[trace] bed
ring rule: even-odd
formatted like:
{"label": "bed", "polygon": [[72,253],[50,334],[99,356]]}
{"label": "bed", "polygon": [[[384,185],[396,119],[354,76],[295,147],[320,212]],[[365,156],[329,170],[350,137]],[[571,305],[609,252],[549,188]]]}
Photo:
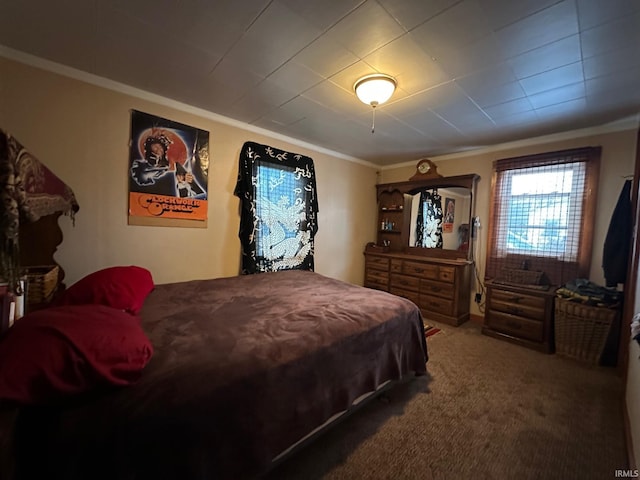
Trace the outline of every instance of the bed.
{"label": "bed", "polygon": [[340,413],[349,411],[357,399],[380,388],[387,382],[426,372],[427,353],[423,324],[418,307],[404,298],[342,282],[310,271],[296,270],[158,285],[147,296],[139,313],[142,327],[155,350],[138,381],[126,387],[103,389],[75,396],[54,404],[4,409],[4,439],[10,438],[16,478],[110,479],[175,478],[185,479],[252,478],[266,472],[290,447]]}

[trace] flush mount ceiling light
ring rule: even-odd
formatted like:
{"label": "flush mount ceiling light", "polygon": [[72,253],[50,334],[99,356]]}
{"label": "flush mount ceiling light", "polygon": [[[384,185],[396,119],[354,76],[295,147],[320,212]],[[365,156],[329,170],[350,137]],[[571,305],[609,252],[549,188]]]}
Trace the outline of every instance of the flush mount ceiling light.
{"label": "flush mount ceiling light", "polygon": [[363,103],[370,105],[373,109],[373,116],[372,133],[374,132],[375,124],[375,108],[389,100],[395,90],[397,83],[393,77],[385,74],[373,74],[360,78],[354,85],[354,89],[357,96]]}

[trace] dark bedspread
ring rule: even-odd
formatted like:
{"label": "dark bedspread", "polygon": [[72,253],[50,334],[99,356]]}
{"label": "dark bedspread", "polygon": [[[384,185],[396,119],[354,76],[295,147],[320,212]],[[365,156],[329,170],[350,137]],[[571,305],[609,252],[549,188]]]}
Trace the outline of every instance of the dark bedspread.
{"label": "dark bedspread", "polygon": [[81,399],[63,407],[23,409],[16,422],[19,469],[25,478],[132,479],[246,478],[263,471],[277,455],[338,412],[347,409],[357,397],[391,379],[398,379],[410,372],[425,373],[426,345],[419,309],[408,300],[382,292],[358,287],[303,270],[157,285],[142,309],[143,325],[156,350],[139,383],[134,386]]}

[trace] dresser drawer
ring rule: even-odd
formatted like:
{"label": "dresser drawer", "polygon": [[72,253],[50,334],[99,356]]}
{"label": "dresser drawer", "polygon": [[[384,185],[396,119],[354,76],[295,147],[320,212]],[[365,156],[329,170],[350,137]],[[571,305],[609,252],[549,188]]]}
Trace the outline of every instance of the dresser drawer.
{"label": "dresser drawer", "polygon": [[453,283],[455,279],[455,269],[452,267],[439,266],[438,271],[438,276],[439,280],[447,282]]}
{"label": "dresser drawer", "polygon": [[366,259],[365,265],[367,269],[388,270],[389,266],[389,259],[384,257],[368,256]]}
{"label": "dresser drawer", "polygon": [[528,295],[528,294],[493,288],[491,295],[492,300],[497,302],[508,303],[536,308],[544,310],[545,306],[545,298],[540,296]]}
{"label": "dresser drawer", "polygon": [[453,302],[450,300],[434,296],[426,295],[420,295],[420,300],[418,304],[420,307],[426,311],[430,311],[435,312],[446,315],[451,315],[453,311]]}
{"label": "dresser drawer", "polygon": [[414,292],[392,286],[389,291],[391,293],[395,295],[403,297],[409,299],[417,305],[419,304],[419,297],[420,297],[418,292]]}
{"label": "dresser drawer", "polygon": [[539,342],[543,340],[543,322],[531,320],[506,313],[493,310],[490,310],[488,316],[488,326],[495,330],[521,338],[525,338],[531,340]]}
{"label": "dresser drawer", "polygon": [[391,287],[415,291],[419,291],[420,285],[420,280],[419,278],[406,275],[392,273],[391,276]]}
{"label": "dresser drawer", "polygon": [[499,301],[493,297],[491,299],[491,309],[502,312],[511,314],[517,316],[525,317],[532,320],[543,322],[545,315],[544,305],[541,307],[534,307],[522,304]]}
{"label": "dresser drawer", "polygon": [[395,259],[391,259],[390,268],[391,272],[397,273],[401,273],[402,271],[402,261],[400,260]]}
{"label": "dresser drawer", "polygon": [[454,293],[454,285],[449,283],[437,282],[437,281],[421,279],[420,282],[420,291],[426,294],[437,296],[450,299],[453,299]]}
{"label": "dresser drawer", "polygon": [[387,284],[389,279],[389,275],[387,271],[378,270],[372,269],[367,269],[366,274],[366,280],[370,282]]}
{"label": "dresser drawer", "polygon": [[423,278],[431,279],[436,280],[438,279],[439,270],[437,265],[428,264],[408,261],[403,262],[402,273],[410,275],[414,275]]}

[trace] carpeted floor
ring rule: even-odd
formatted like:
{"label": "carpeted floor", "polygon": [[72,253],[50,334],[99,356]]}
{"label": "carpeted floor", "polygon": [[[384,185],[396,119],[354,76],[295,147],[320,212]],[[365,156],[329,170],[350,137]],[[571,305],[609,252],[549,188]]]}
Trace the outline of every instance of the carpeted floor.
{"label": "carpeted floor", "polygon": [[578,479],[582,480],[615,478],[615,469],[627,469],[622,414],[622,381],[612,368],[590,366],[554,355],[547,355],[482,335],[478,325],[467,323],[458,328],[435,324],[441,331],[427,339],[430,355],[429,374],[399,384],[352,415],[281,464],[266,477],[270,480],[299,479],[418,479],[422,480],[465,479]]}

